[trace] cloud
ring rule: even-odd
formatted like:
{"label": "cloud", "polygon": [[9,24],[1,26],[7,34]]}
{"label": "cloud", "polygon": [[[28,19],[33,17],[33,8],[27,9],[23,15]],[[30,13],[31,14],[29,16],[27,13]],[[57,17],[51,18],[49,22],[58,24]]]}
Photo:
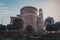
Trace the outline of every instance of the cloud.
{"label": "cloud", "polygon": [[18,14],[18,10],[14,9],[9,9],[5,7],[3,8],[4,7],[0,7],[0,24],[2,19],[3,19],[3,24],[5,24],[5,25],[10,23],[10,16],[16,16]]}

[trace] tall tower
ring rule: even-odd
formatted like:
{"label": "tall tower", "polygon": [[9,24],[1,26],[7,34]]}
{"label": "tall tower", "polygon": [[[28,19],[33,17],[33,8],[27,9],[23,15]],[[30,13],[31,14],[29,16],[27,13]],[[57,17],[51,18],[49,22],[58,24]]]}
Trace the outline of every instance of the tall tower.
{"label": "tall tower", "polygon": [[39,10],[39,15],[43,21],[43,12],[41,7]]}
{"label": "tall tower", "polygon": [[41,34],[42,34],[43,30],[43,13],[42,9],[39,9],[39,16],[37,18],[37,23],[38,33]]}
{"label": "tall tower", "polygon": [[35,7],[27,6],[25,8],[24,6],[21,10],[21,18],[24,20],[25,26],[24,28],[26,28],[27,25],[31,25],[36,33],[37,31],[37,27],[36,23],[37,19],[37,9]]}
{"label": "tall tower", "polygon": [[41,7],[39,10],[39,14],[41,21],[41,28],[43,29],[44,24],[43,19],[43,11]]}

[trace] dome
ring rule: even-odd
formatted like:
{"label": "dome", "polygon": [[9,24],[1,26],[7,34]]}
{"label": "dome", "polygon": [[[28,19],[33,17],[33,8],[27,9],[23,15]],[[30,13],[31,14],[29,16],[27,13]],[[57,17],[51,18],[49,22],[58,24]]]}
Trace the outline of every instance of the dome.
{"label": "dome", "polygon": [[27,7],[23,7],[20,11],[21,11],[21,14],[30,12],[34,13],[34,11],[36,15],[37,10],[38,12],[37,8],[30,6],[25,6]]}
{"label": "dome", "polygon": [[37,8],[30,6],[25,6],[27,7],[23,7],[21,10],[21,11],[25,8],[31,8],[35,9],[37,12]]}

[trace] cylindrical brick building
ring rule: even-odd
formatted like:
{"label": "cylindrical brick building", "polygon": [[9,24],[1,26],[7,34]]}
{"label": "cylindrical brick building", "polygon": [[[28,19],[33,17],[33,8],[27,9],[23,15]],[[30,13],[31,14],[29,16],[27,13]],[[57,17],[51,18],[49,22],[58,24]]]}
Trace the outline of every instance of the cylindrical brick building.
{"label": "cylindrical brick building", "polygon": [[25,25],[24,29],[25,29],[27,25],[31,25],[36,33],[37,31],[37,23],[36,25],[37,19],[37,9],[35,7],[27,6],[25,8],[24,6],[21,10],[21,17],[24,21]]}

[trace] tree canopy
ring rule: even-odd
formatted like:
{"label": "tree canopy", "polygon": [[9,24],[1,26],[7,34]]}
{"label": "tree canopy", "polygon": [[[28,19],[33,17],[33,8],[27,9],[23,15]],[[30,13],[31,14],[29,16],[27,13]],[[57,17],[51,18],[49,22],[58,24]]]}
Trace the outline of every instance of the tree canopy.
{"label": "tree canopy", "polygon": [[45,20],[44,24],[47,26],[48,25],[54,24],[54,18],[52,17],[47,17]]}
{"label": "tree canopy", "polygon": [[24,21],[21,19],[17,18],[16,17],[13,21],[12,25],[17,28],[23,28],[24,24]]}
{"label": "tree canopy", "polygon": [[56,22],[55,25],[56,30],[60,30],[60,22]]}
{"label": "tree canopy", "polygon": [[1,24],[0,25],[0,30],[5,30],[6,28],[6,26]]}
{"label": "tree canopy", "polygon": [[33,29],[31,25],[27,25],[26,27],[26,31],[29,32],[33,31]]}

